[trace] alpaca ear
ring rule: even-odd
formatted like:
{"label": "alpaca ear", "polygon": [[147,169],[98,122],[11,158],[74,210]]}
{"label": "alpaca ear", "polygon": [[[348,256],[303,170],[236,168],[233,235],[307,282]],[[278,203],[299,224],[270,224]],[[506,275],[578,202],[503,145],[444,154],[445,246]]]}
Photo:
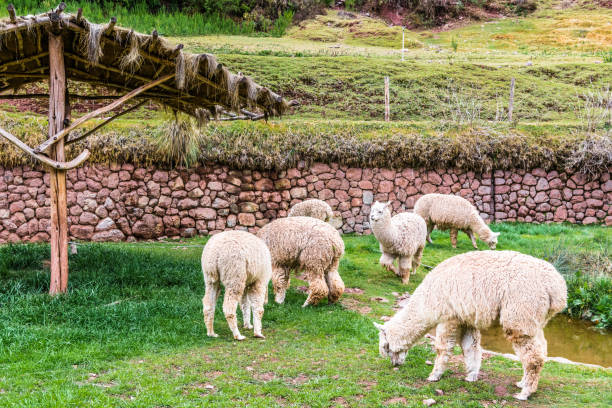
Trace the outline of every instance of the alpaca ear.
{"label": "alpaca ear", "polygon": [[385,207],[387,207],[387,208],[391,206],[391,201],[386,201],[388,202],[384,203]]}
{"label": "alpaca ear", "polygon": [[373,322],[374,326],[380,331],[383,331],[384,327],[383,325],[379,324],[380,323]]}

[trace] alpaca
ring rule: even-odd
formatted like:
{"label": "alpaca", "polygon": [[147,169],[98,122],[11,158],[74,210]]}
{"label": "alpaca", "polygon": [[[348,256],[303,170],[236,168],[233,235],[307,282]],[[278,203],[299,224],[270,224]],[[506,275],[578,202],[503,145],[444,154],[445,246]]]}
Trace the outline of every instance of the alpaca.
{"label": "alpaca", "polygon": [[[415,274],[421,260],[422,253],[426,243],[427,229],[426,223],[419,215],[411,213],[401,213],[391,217],[389,203],[381,203],[377,201],[373,205],[370,212],[370,226],[379,243],[382,254],[379,262],[383,267],[401,277],[404,284],[408,283],[411,272]],[[394,266],[395,258],[399,258],[398,269]]]}
{"label": "alpaca", "polygon": [[304,271],[306,279],[309,283],[308,296],[303,306],[314,305],[327,296],[330,302],[336,302],[344,292],[345,286],[338,272],[339,263],[344,251],[344,244],[337,230],[330,225],[316,218],[297,216],[292,217],[276,219],[259,230],[258,235],[269,247],[272,259],[272,280],[276,303],[283,303],[287,289],[290,283],[290,270],[297,269]]}
{"label": "alpaca", "polygon": [[[267,289],[272,273],[270,252],[264,242],[254,235],[243,231],[225,231],[213,236],[205,245],[202,255],[202,267],[206,289],[203,299],[203,311],[208,337],[219,337],[215,334],[213,325],[215,308],[220,291],[221,283],[225,288],[223,311],[229,326],[236,340],[244,340],[237,327],[236,311],[237,303],[241,304],[245,329],[254,329],[254,337],[265,338],[262,333],[262,318],[264,311],[264,305],[267,301]],[[251,324],[251,308],[253,315],[253,324]]]}
{"label": "alpaca", "polygon": [[317,199],[311,199],[298,203],[292,206],[288,214],[289,217],[294,216],[307,216],[317,218],[323,221],[329,221],[329,219],[333,217],[333,212],[330,206],[324,201]]}
{"label": "alpaca", "polygon": [[499,324],[523,365],[523,379],[516,384],[522,391],[514,396],[524,401],[537,389],[539,378],[547,353],[547,344],[542,331],[549,319],[566,308],[567,290],[565,281],[552,265],[545,261],[513,251],[487,251],[479,252],[474,251],[452,257],[444,261],[431,271],[417,288],[404,308],[383,325],[375,324],[379,331],[379,349],[381,356],[390,358],[393,365],[402,365],[407,352],[416,341],[437,325],[437,336],[435,345],[437,356],[429,381],[437,381],[442,376],[456,340],[460,340],[468,373],[466,379],[473,382],[477,379],[481,363],[480,330]]}
{"label": "alpaca", "polygon": [[476,208],[467,200],[460,196],[441,194],[426,194],[417,200],[414,207],[414,212],[422,217],[427,222],[427,242],[432,243],[430,235],[435,225],[440,230],[450,230],[450,237],[453,248],[456,248],[458,231],[460,230],[466,233],[470,238],[475,249],[478,249],[474,233],[478,234],[479,238],[488,245],[490,249],[495,249],[500,233],[491,231],[490,229],[480,216]]}

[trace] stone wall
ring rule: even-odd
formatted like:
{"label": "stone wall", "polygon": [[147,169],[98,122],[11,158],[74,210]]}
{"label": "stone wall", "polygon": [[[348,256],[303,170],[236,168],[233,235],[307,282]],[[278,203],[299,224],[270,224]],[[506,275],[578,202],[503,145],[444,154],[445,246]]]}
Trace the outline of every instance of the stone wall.
{"label": "stone wall", "polygon": [[[68,172],[68,198],[70,233],[73,239],[99,241],[145,239],[211,234],[226,229],[242,228],[253,231],[273,219],[285,216],[289,207],[295,203],[310,197],[323,199],[329,203],[337,215],[336,224],[343,232],[369,233],[368,216],[371,202],[391,200],[395,211],[410,210],[420,195],[435,192],[461,195],[473,202],[485,218],[500,221],[595,223],[601,222],[612,226],[612,183],[609,172],[592,181],[581,174],[570,174],[534,169],[529,172],[496,171],[493,175],[453,170],[422,171],[415,169],[394,170],[373,168],[362,169],[316,163],[309,167],[302,163],[299,167],[280,172],[234,171],[224,167],[200,168],[182,171],[135,167],[129,164],[104,166],[92,165]],[[0,167],[0,242],[48,240],[49,214],[48,177],[42,170],[22,167],[8,169]]]}

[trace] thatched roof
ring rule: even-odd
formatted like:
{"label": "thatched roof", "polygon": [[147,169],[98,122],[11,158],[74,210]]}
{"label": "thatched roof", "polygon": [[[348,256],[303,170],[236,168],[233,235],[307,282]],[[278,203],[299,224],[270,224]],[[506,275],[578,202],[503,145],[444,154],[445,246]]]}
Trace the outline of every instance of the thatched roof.
{"label": "thatched roof", "polygon": [[48,31],[61,32],[64,42],[66,74],[69,79],[112,88],[127,92],[168,74],[175,74],[174,78],[138,96],[151,99],[176,110],[198,117],[217,116],[221,113],[229,111],[246,113],[248,118],[253,118],[252,110],[260,111],[266,115],[279,115],[296,102],[287,101],[270,90],[255,83],[248,77],[231,73],[210,54],[196,55],[184,52],[181,45],[171,46],[154,31],[151,35],[145,35],[115,25],[115,18],[106,24],[91,23],[81,16],[81,10],[75,15],[62,12],[65,6],[61,5],[56,11],[45,14],[17,17],[9,6],[10,18],[0,20],[0,96],[25,84],[46,80],[49,74]]}

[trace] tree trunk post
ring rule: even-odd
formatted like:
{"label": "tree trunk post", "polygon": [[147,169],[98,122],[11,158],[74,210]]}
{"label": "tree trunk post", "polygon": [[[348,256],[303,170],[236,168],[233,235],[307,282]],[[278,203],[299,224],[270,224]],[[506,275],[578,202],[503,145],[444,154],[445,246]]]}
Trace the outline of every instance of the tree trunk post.
{"label": "tree trunk post", "polygon": [[[51,248],[51,276],[49,294],[66,293],[68,280],[68,236],[67,211],[66,171],[50,168],[50,188],[51,210],[50,236]],[[53,136],[64,128],[67,101],[66,94],[66,80],[64,60],[64,48],[62,35],[49,31],[49,56],[50,66],[49,89],[49,137]],[[50,156],[55,160],[65,162],[64,140],[61,140],[50,149]]]}
{"label": "tree trunk post", "polygon": [[513,117],[513,110],[514,98],[515,82],[515,78],[511,78],[510,87],[509,105],[508,110],[508,121],[512,123]]}

